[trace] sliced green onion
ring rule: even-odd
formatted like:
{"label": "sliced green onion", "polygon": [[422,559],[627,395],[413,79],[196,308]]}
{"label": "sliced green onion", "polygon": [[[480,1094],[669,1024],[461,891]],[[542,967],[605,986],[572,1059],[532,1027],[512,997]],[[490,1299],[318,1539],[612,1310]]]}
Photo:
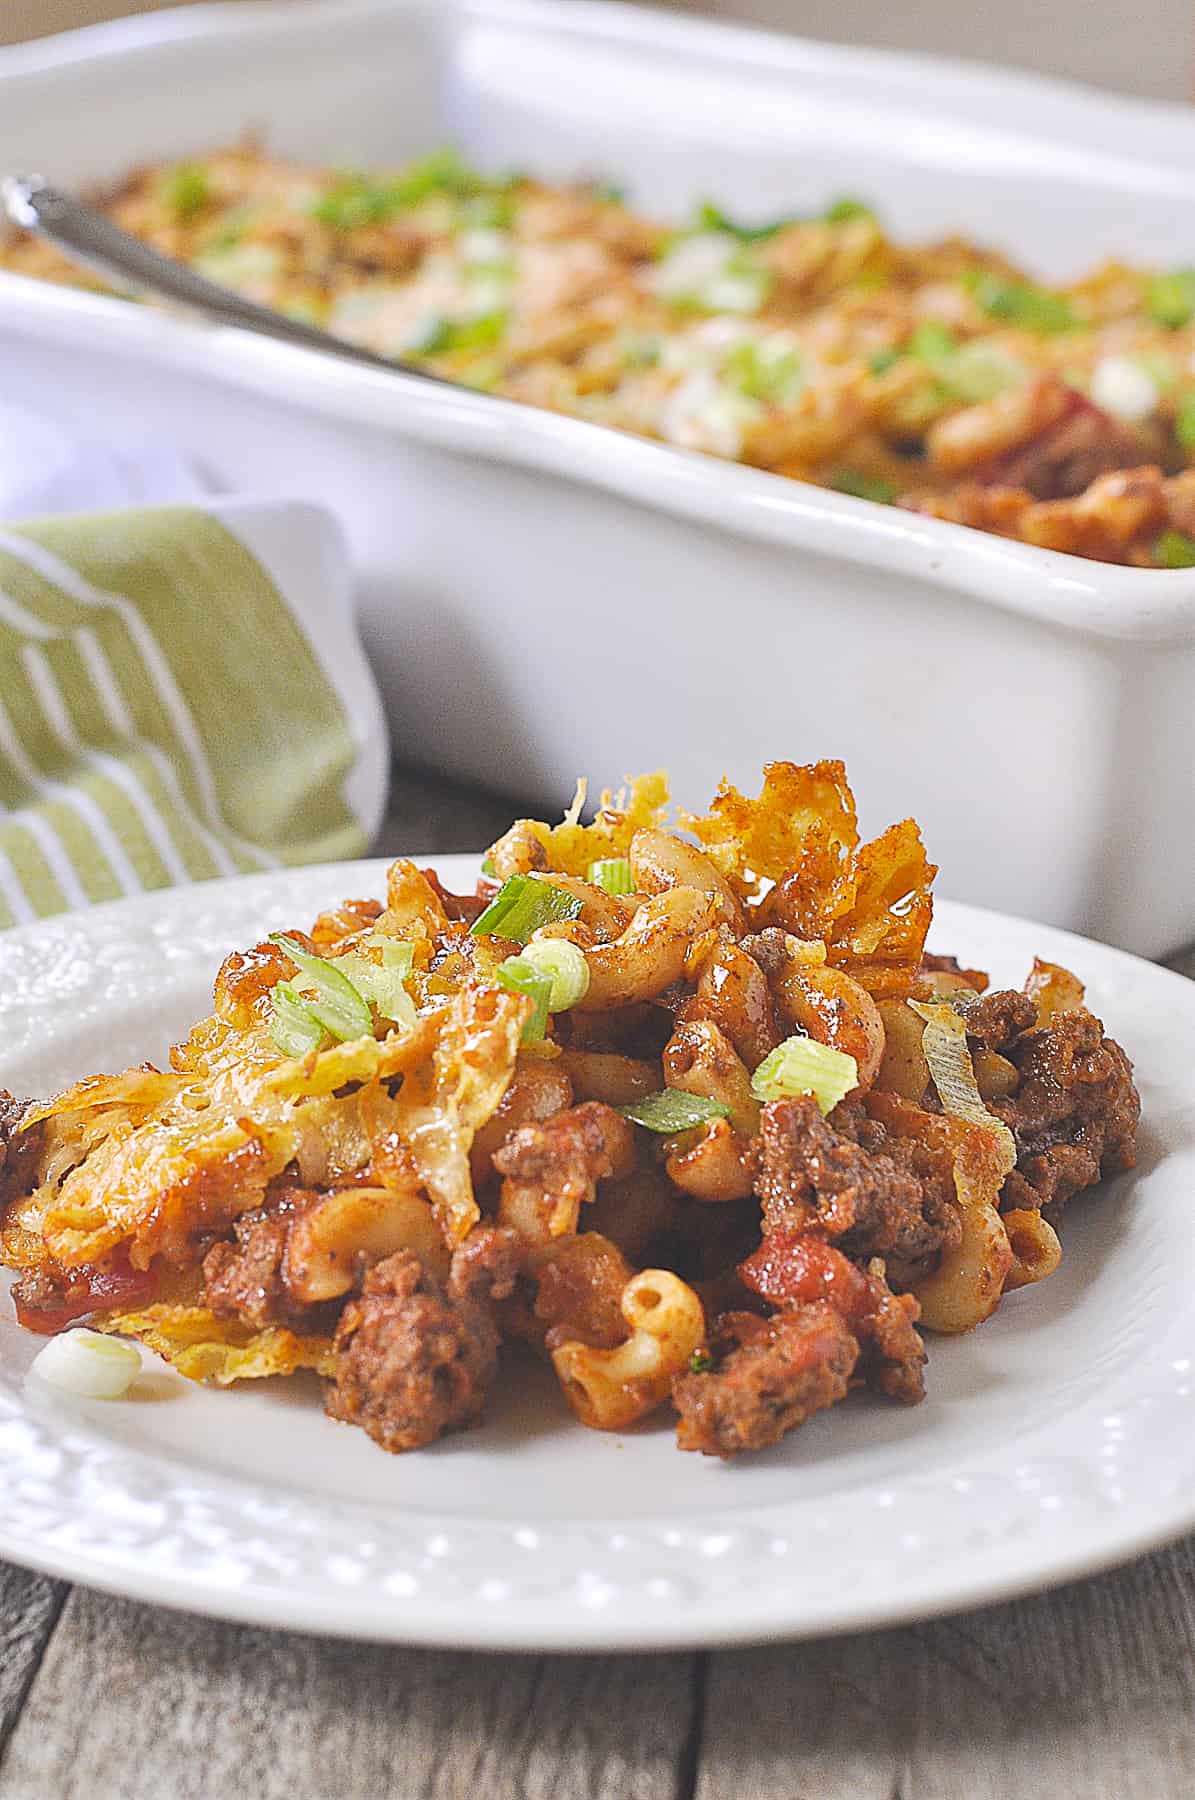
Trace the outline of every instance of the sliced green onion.
{"label": "sliced green onion", "polygon": [[348,1041],[372,1034],[373,1028],[369,1005],[345,973],[334,962],[309,953],[293,940],[282,934],[271,934],[270,941],[279,944],[293,960],[307,983],[315,989],[314,996],[302,995],[309,1013],[338,1041]]}
{"label": "sliced green onion", "polygon": [[178,221],[185,222],[199,213],[211,199],[211,187],[207,172],[201,165],[189,163],[180,165],[163,175],[159,188],[159,196],[163,204],[171,210]]}
{"label": "sliced green onion", "polygon": [[273,1011],[269,1024],[271,1038],[287,1057],[299,1058],[320,1047],[325,1037],[325,1029],[291,983],[280,982],[274,986],[271,994]]}
{"label": "sliced green onion", "polygon": [[622,351],[627,367],[634,369],[648,369],[659,365],[662,353],[660,337],[644,333],[629,334],[622,342]]}
{"label": "sliced green onion", "polygon": [[884,374],[901,359],[903,353],[893,348],[888,348],[874,353],[867,359],[870,372],[878,376]]}
{"label": "sliced green onion", "polygon": [[335,180],[311,205],[310,211],[317,220],[337,230],[351,230],[374,224],[384,223],[403,204],[392,184],[379,183],[360,173],[347,172]]}
{"label": "sliced green onion", "polygon": [[525,944],[534,931],[547,924],[577,918],[584,907],[582,899],[525,874],[517,874],[506,881],[494,898],[470,928],[471,936],[501,936]]}
{"label": "sliced green onion", "polygon": [[979,1092],[967,1039],[965,1019],[949,1005],[911,1001],[908,1006],[926,1022],[921,1045],[944,1112],[949,1116],[984,1127],[994,1133],[1003,1151],[1006,1171],[1015,1165],[1016,1147],[1010,1128],[989,1111]]}
{"label": "sliced green onion", "polygon": [[688,1368],[691,1373],[698,1374],[709,1372],[712,1367],[712,1359],[708,1350],[700,1349],[693,1353],[689,1360]]}
{"label": "sliced green onion", "polygon": [[497,870],[491,854],[487,853],[481,864],[481,873],[486,877],[490,879],[497,879]]}
{"label": "sliced green onion", "polygon": [[1183,448],[1189,451],[1195,451],[1195,391],[1186,393],[1179,402],[1176,411],[1174,428],[1176,438]]}
{"label": "sliced green onion", "polygon": [[948,358],[939,363],[934,371],[938,379],[954,397],[973,404],[989,399],[1022,379],[1026,372],[1024,365],[990,342],[976,340],[962,345]]}
{"label": "sliced green onion", "polygon": [[874,208],[858,199],[849,196],[838,199],[827,208],[823,215],[824,222],[832,224],[845,223],[862,218],[875,219]]}
{"label": "sliced green onion", "polygon": [[495,972],[495,979],[506,990],[524,995],[533,1001],[533,1011],[523,1028],[521,1036],[523,1042],[536,1042],[544,1037],[548,1021],[553,980],[551,974],[537,967],[524,956],[515,956],[504,961]]}
{"label": "sliced green onion", "polygon": [[823,1114],[827,1114],[858,1085],[858,1069],[855,1057],[805,1036],[797,1035],[787,1039],[774,1049],[755,1070],[751,1081],[752,1093],[763,1102],[808,1094],[812,1096]]}
{"label": "sliced green onion", "polygon": [[409,164],[391,186],[401,197],[401,204],[408,206],[416,204],[435,193],[447,193],[461,199],[477,198],[493,185],[504,191],[523,179],[515,174],[507,177],[497,184],[488,183],[478,172],[466,164],[454,146],[445,146]]}
{"label": "sliced green onion", "polygon": [[666,1089],[656,1093],[644,1096],[618,1108],[624,1117],[654,1132],[664,1135],[672,1135],[689,1130],[712,1119],[728,1117],[730,1108],[721,1102],[674,1089]]}
{"label": "sliced green onion", "polygon": [[483,178],[465,165],[455,150],[448,148],[409,165],[399,176],[381,181],[357,171],[347,171],[337,177],[312,205],[311,213],[322,222],[337,229],[349,230],[372,224],[383,224],[399,211],[414,206],[436,193],[445,193],[464,200],[485,194],[487,185]]}
{"label": "sliced green onion", "polygon": [[1159,536],[1153,547],[1153,556],[1157,566],[1169,569],[1185,569],[1195,567],[1195,540],[1185,534],[1174,529],[1168,529]]}
{"label": "sliced green onion", "polygon": [[732,219],[713,202],[706,200],[699,204],[695,218],[695,228],[699,231],[723,232],[747,243],[763,241],[777,234],[784,226],[796,222],[790,218],[784,218],[759,225],[745,225]]}
{"label": "sliced green onion", "polygon": [[380,1017],[411,1028],[417,1020],[415,1006],[404,984],[412,969],[414,950],[409,942],[397,940],[379,932],[373,932],[361,940],[362,945],[380,950],[381,962],[376,962],[355,951],[336,959],[336,967],[347,976],[359,993],[375,1007]]}
{"label": "sliced green onion", "polygon": [[467,202],[464,209],[463,221],[467,228],[476,229],[507,230],[514,223],[515,207],[512,198],[507,193],[484,194]]}
{"label": "sliced green onion", "polygon": [[741,393],[750,398],[775,403],[785,403],[795,398],[804,383],[801,358],[795,349],[782,348],[777,352],[770,346],[748,341],[737,345],[726,355],[723,365],[723,376]]}
{"label": "sliced green onion", "polygon": [[578,946],[564,939],[543,938],[528,943],[521,959],[550,977],[549,1012],[556,1013],[566,1011],[583,999],[590,985],[590,973],[585,955]]}
{"label": "sliced green onion", "polygon": [[1148,284],[1146,302],[1149,315],[1153,321],[1171,329],[1177,329],[1189,323],[1195,313],[1195,269],[1181,269],[1154,277]]}
{"label": "sliced green onion", "polygon": [[959,348],[954,334],[942,323],[932,320],[926,320],[919,323],[911,335],[907,345],[908,353],[924,361],[932,363],[952,355]]}
{"label": "sliced green onion", "polygon": [[851,469],[841,469],[831,478],[830,486],[841,493],[880,504],[892,504],[896,499],[898,488],[891,482],[881,477],[870,477]]}
{"label": "sliced green onion", "polygon": [[52,1337],[36,1357],[32,1366],[35,1373],[50,1385],[81,1398],[109,1401],[123,1398],[141,1369],[141,1353],[136,1344],[86,1328],[77,1327]]}
{"label": "sliced green onion", "polygon": [[978,304],[991,317],[1046,335],[1073,329],[1080,323],[1067,300],[1061,295],[1030,283],[1007,281],[995,274],[985,273],[978,276],[970,283]]}
{"label": "sliced green onion", "polygon": [[613,895],[628,895],[636,891],[629,861],[625,858],[609,858],[590,862],[587,873],[587,880]]}
{"label": "sliced green onion", "polygon": [[418,355],[440,355],[466,351],[491,349],[501,342],[508,324],[508,314],[503,310],[455,320],[442,315],[429,315],[420,322],[404,341],[403,350]]}

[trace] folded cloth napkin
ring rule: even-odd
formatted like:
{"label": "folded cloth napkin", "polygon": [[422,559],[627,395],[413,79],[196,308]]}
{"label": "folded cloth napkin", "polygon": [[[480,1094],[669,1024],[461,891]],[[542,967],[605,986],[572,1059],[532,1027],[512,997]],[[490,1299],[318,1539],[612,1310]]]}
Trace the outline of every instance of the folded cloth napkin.
{"label": "folded cloth napkin", "polygon": [[[190,880],[361,854],[375,833],[384,803],[388,762],[385,726],[378,693],[358,643],[350,600],[348,554],[337,522],[317,507],[290,502],[200,498],[191,503],[62,516],[0,527],[0,925]],[[102,504],[121,497],[128,458],[101,472]],[[71,499],[95,485],[95,463],[87,480],[66,483]],[[186,491],[186,472],[169,469],[173,492]],[[11,515],[0,480],[0,517]]]}

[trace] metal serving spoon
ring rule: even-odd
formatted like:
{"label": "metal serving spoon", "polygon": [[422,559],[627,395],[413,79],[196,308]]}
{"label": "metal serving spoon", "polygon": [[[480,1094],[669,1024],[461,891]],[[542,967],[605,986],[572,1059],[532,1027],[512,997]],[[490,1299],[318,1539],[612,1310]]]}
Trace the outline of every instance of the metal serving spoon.
{"label": "metal serving spoon", "polygon": [[117,226],[101,212],[35,177],[8,176],[0,180],[0,201],[11,222],[51,242],[72,261],[93,270],[119,286],[149,293],[214,322],[236,326],[394,374],[395,370],[443,385],[457,385],[414,364],[378,355],[245,298],[201,276],[183,264],[165,256]]}

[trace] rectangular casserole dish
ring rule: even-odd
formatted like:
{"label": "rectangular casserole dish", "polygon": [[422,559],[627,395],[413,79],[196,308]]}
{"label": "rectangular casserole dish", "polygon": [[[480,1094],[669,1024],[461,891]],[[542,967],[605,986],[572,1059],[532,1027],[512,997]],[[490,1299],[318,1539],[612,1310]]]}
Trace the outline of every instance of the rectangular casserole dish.
{"label": "rectangular casserole dish", "polygon": [[[580,769],[604,781],[667,762],[682,800],[697,799],[721,773],[751,783],[765,758],[844,756],[872,827],[912,808],[952,894],[1159,954],[1195,937],[1195,848],[1187,828],[1195,739],[1195,573],[1136,570],[1082,561],[466,392],[383,374],[101,297],[0,274],[5,394],[87,423],[105,418],[172,434],[220,484],[318,498],[340,514],[355,547],[365,643],[382,682],[397,750],[444,770],[563,804]],[[147,160],[205,149],[258,125],[279,151],[344,165],[399,159],[453,138],[478,160],[557,178],[602,171],[666,216],[705,194],[749,214],[817,207],[843,191],[871,198],[898,237],[962,229],[1057,277],[1112,253],[1166,263],[1195,262],[1195,225],[1184,202],[1195,168],[1195,115],[1032,79],[885,53],[839,49],[581,0],[325,0],[264,8],[207,6],[138,18],[0,52],[0,166],[83,185]]]}

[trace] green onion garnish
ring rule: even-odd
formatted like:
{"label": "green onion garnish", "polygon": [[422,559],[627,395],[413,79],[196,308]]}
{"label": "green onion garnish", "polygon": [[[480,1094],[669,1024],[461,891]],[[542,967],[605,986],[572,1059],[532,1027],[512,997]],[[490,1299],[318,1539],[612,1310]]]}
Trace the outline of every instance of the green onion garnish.
{"label": "green onion garnish", "polygon": [[269,940],[280,945],[296,964],[307,985],[315,990],[314,995],[302,995],[303,1002],[311,1016],[338,1041],[348,1041],[373,1034],[369,1004],[336,963],[307,952],[298,943],[282,934],[274,933]]}
{"label": "green onion garnish", "polygon": [[1195,269],[1181,269],[1154,277],[1148,284],[1146,303],[1152,321],[1172,329],[1177,329],[1189,323],[1195,312]]}
{"label": "green onion garnish", "polygon": [[466,226],[473,229],[506,230],[514,223],[515,207],[513,199],[507,193],[484,194],[467,202],[464,208],[463,221]]}
{"label": "green onion garnish", "polygon": [[1156,566],[1169,569],[1185,569],[1195,567],[1195,540],[1185,534],[1174,529],[1168,529],[1159,536],[1152,549]]}
{"label": "green onion garnish", "polygon": [[1063,296],[1033,284],[1007,281],[994,274],[987,273],[979,275],[969,282],[979,305],[989,316],[1043,334],[1052,334],[1075,328],[1080,322]]}
{"label": "green onion garnish", "polygon": [[325,1037],[324,1028],[292,984],[279,981],[272,990],[273,1013],[269,1023],[270,1034],[278,1048],[289,1058],[299,1058],[320,1047]]}
{"label": "green onion garnish", "polygon": [[953,333],[944,325],[937,321],[925,320],[918,324],[909,338],[907,349],[909,354],[924,361],[932,363],[952,355],[957,350],[957,341]]}
{"label": "green onion garnish", "polygon": [[868,367],[871,373],[878,375],[884,374],[901,359],[902,352],[892,348],[888,348],[872,354],[868,359]]}
{"label": "green onion garnish", "polygon": [[881,477],[870,477],[851,469],[841,469],[831,478],[830,486],[841,493],[882,504],[892,504],[896,499],[898,488],[891,482]]}
{"label": "green onion garnish", "polygon": [[417,355],[439,355],[494,348],[503,339],[508,323],[508,312],[498,311],[462,319],[454,319],[441,315],[429,315],[420,322],[405,340],[403,350]]}
{"label": "green onion garnish", "polygon": [[977,340],[959,346],[950,356],[936,365],[935,373],[939,382],[956,398],[972,404],[989,399],[1022,379],[1026,372],[1025,367],[993,343]]}
{"label": "green onion garnish", "polygon": [[1195,390],[1184,395],[1177,405],[1174,425],[1175,435],[1179,443],[1188,451],[1195,451]]}
{"label": "green onion garnish", "polygon": [[522,955],[505,960],[495,972],[495,979],[504,989],[527,996],[533,1003],[533,1011],[523,1027],[521,1038],[522,1042],[536,1042],[544,1037],[549,1016],[553,977],[550,973],[536,967]]}
{"label": "green onion garnish", "polygon": [[333,228],[347,230],[384,223],[397,212],[417,205],[433,194],[444,193],[464,200],[484,194],[488,185],[483,178],[464,164],[455,150],[446,148],[410,165],[395,178],[380,181],[358,171],[346,171],[335,180],[313,204],[312,215]]}
{"label": "green onion garnish", "polygon": [[656,1093],[644,1096],[618,1108],[624,1117],[654,1132],[664,1135],[672,1135],[686,1131],[713,1119],[727,1117],[730,1109],[722,1102],[672,1089],[665,1089]]}
{"label": "green onion garnish", "polygon": [[535,931],[545,924],[577,918],[583,909],[583,899],[526,874],[519,874],[509,878],[470,928],[471,936],[501,936],[525,944]]}
{"label": "green onion garnish", "polygon": [[823,1114],[827,1114],[858,1085],[858,1068],[855,1058],[806,1036],[796,1035],[785,1040],[764,1059],[752,1075],[751,1088],[757,1099],[768,1101],[808,1094],[814,1098]]}
{"label": "green onion garnish", "polygon": [[566,1011],[583,999],[590,986],[589,967],[584,954],[578,946],[564,939],[542,938],[527,944],[520,959],[550,977],[549,1010],[553,1013]]}
{"label": "green onion garnish", "polygon": [[336,960],[333,966],[346,975],[360,994],[375,1007],[381,1018],[409,1027],[416,1023],[415,1006],[404,984],[412,969],[414,951],[412,943],[393,939],[381,932],[372,932],[360,941],[362,945],[378,949],[382,962],[376,962],[355,951],[347,953]]}
{"label": "green onion garnish", "polygon": [[625,858],[610,858],[590,862],[587,873],[587,880],[613,895],[628,895],[636,891],[629,861]]}
{"label": "green onion garnish", "polygon": [[839,224],[862,218],[875,219],[874,209],[857,198],[843,197],[834,202],[825,210],[823,217],[824,223]]}
{"label": "green onion garnish", "polygon": [[786,225],[795,222],[788,217],[755,226],[745,225],[735,221],[713,202],[706,200],[699,204],[696,211],[695,226],[698,231],[719,232],[734,236],[744,243],[763,241],[775,235]]}
{"label": "green onion garnish", "polygon": [[688,1368],[691,1373],[698,1374],[709,1372],[712,1367],[712,1358],[707,1350],[699,1349],[693,1353],[689,1360]]}
{"label": "green onion garnish", "polygon": [[207,170],[197,164],[189,163],[180,165],[164,175],[159,186],[159,196],[163,204],[172,211],[178,221],[184,222],[194,217],[207,205],[212,196]]}
{"label": "green onion garnish", "polygon": [[491,854],[487,853],[483,859],[481,865],[481,873],[489,879],[497,879],[497,870]]}
{"label": "green onion garnish", "polygon": [[801,358],[795,349],[782,349],[777,353],[769,346],[746,342],[737,345],[727,353],[723,363],[723,377],[746,397],[774,403],[785,403],[796,397],[803,384]]}

